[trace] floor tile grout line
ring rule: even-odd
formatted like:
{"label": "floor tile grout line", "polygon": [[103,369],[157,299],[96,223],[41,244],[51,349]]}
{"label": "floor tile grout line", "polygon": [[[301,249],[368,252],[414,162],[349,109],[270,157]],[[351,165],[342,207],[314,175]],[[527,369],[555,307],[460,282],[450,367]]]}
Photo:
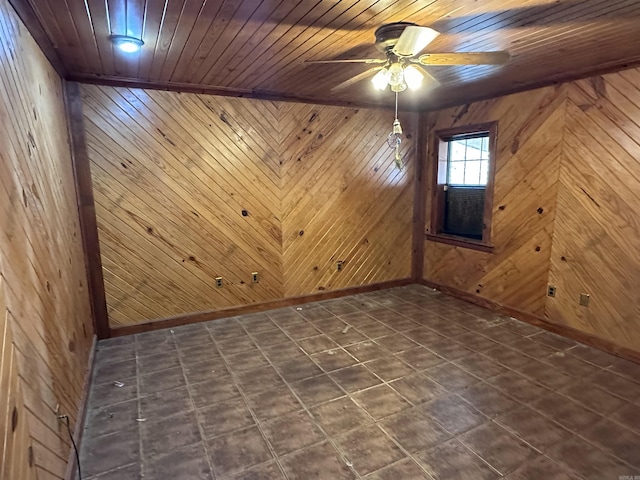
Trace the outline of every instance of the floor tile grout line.
{"label": "floor tile grout line", "polygon": [[[267,446],[274,461],[285,478],[286,480],[288,478],[277,453],[274,448],[261,425],[258,417],[251,407],[247,399],[248,397],[243,390],[241,384],[238,382],[236,373],[230,368],[223,351],[219,347],[213,333],[208,327],[207,329],[210,336],[222,359],[234,382],[234,384],[237,388],[247,409],[250,413],[255,424]],[[247,334],[249,334],[241,323],[236,320],[237,322]],[[259,350],[261,348],[254,342],[254,343]],[[264,354],[261,350],[260,352],[264,357]],[[250,470],[248,468],[242,471]],[[212,471],[215,478],[215,472]]]}
{"label": "floor tile grout line", "polygon": [[[192,406],[194,414],[200,435],[202,446],[204,450],[208,466],[213,480],[216,480],[216,475],[213,469],[206,439],[204,434],[204,430],[198,418],[196,403],[193,398],[191,384],[188,380],[182,358],[178,350],[178,360],[181,368],[187,391],[189,396],[189,400]],[[172,328],[170,331],[175,342],[175,334]],[[210,335],[210,331],[206,330],[208,335]]]}
{"label": "floor tile grout line", "polygon": [[[599,385],[594,385],[604,392],[609,393],[615,398],[621,399],[622,405],[603,415],[598,411],[572,397],[565,392],[559,391],[565,386],[555,386],[551,387],[540,383],[533,377],[529,377],[526,373],[522,373],[514,368],[502,363],[502,361],[485,354],[482,350],[477,350],[473,347],[469,347],[465,342],[459,341],[455,338],[461,333],[450,333],[450,330],[443,334],[432,325],[427,322],[421,323],[417,321],[409,314],[405,315],[399,312],[394,312],[398,315],[403,317],[416,324],[415,328],[424,327],[449,340],[461,345],[476,354],[481,356],[505,369],[509,372],[513,373],[532,382],[536,385],[540,386],[577,404],[589,411],[593,412],[601,416],[602,418],[612,422],[617,425],[635,434],[637,433],[629,427],[618,422],[610,417],[614,413],[621,409],[633,405],[637,405],[637,402],[632,402],[625,398],[605,390]],[[442,313],[432,312],[436,316],[450,322],[452,325],[456,325],[467,332],[473,334],[478,335],[496,343],[495,345],[512,350],[521,356],[527,357],[553,368],[555,366],[550,362],[544,360],[550,356],[560,352],[566,353],[576,360],[588,365],[595,367],[597,369],[590,375],[595,375],[602,371],[621,379],[625,381],[630,381],[636,383],[625,375],[611,369],[611,365],[605,366],[599,365],[574,355],[570,352],[583,344],[577,343],[570,347],[558,350],[558,347],[552,347],[546,343],[535,341],[542,346],[555,351],[556,353],[541,357],[537,356],[533,356],[523,352],[512,346],[513,340],[506,340],[502,338],[500,340],[496,340],[487,333],[492,327],[483,330],[479,328],[475,329],[467,328],[461,325],[461,320],[445,318]],[[451,360],[442,357],[436,353],[432,351],[446,362],[440,365],[450,364],[460,368],[474,377],[479,378],[479,382],[483,383],[494,389],[509,398],[511,398],[508,392],[504,391],[500,387],[489,382],[488,379],[495,377],[495,375],[490,377],[479,377],[471,371],[466,369],[463,365],[456,363],[459,358]],[[360,309],[356,312],[351,312],[343,314],[337,314],[325,308],[332,316],[331,318],[337,318],[341,321],[346,322],[341,318],[352,313],[361,313],[370,317],[374,321],[381,324],[406,338],[410,338],[403,334],[407,330],[396,330],[391,325],[368,314],[364,309]],[[606,456],[616,459],[627,465],[631,465],[618,457],[600,447],[599,445],[589,440],[576,430],[568,429],[572,436],[582,440]],[[532,406],[531,402],[527,403],[514,398],[513,399],[519,407],[532,408],[543,417],[557,425],[562,429],[567,430],[567,428],[557,422]],[[138,361],[139,357],[137,348],[135,349],[136,373],[137,393],[136,397],[139,409],[142,396],[140,389],[140,371]],[[264,353],[261,346],[257,346],[262,355],[266,357],[269,364],[274,367],[289,389],[302,405],[306,407],[305,403],[301,401],[288,382],[284,378],[275,365]],[[482,320],[486,320],[478,314],[458,308],[454,304],[441,303],[444,307],[461,312],[461,313]],[[516,331],[512,331],[505,326],[508,331],[525,339],[542,334],[547,332],[543,330],[525,335]],[[414,305],[417,308],[422,310],[428,312],[428,308],[416,303],[412,303],[412,301],[401,297],[396,297],[404,304]],[[449,392],[474,409],[476,409],[475,405],[467,401],[464,397],[460,397],[458,393],[443,386],[447,392]],[[529,445],[531,445],[506,426],[501,424],[494,420],[495,417],[489,420],[507,431],[511,434],[516,436]],[[565,369],[560,370],[570,378],[572,383],[580,382],[580,378],[574,374],[567,374]],[[357,393],[368,389],[361,389],[354,392],[346,392],[346,395],[353,401],[362,408],[360,405],[352,396]],[[356,358],[354,359],[358,362],[354,365],[362,365],[377,378],[381,378],[366,366],[366,362],[361,362]],[[400,398],[404,398],[388,384],[397,379],[394,379],[389,382],[384,382],[369,388],[374,388],[381,385],[388,385]],[[368,339],[362,341],[371,341],[376,344],[376,339],[381,337],[372,338],[368,335],[364,334],[357,329],[357,327],[352,326]],[[353,357],[346,349],[352,344],[347,345],[341,345],[337,346],[349,355]],[[302,339],[293,340],[291,336],[284,332],[287,337],[292,340],[297,347],[301,348],[298,342]],[[244,325],[241,325],[243,330],[248,334],[251,339],[255,342],[252,335]],[[306,356],[313,362],[310,354],[301,349]],[[389,305],[380,304],[380,308],[390,309]],[[303,317],[304,321],[313,325],[313,321]],[[389,352],[396,359],[399,352]],[[184,366],[180,358],[180,364],[184,376]],[[274,322],[275,327],[283,331],[282,327]],[[328,373],[321,369],[330,379],[332,371]],[[507,318],[501,325],[509,324]],[[424,373],[426,369],[421,369],[416,372]],[[421,344],[422,347],[430,351],[427,346]],[[408,403],[415,408],[418,404]],[[420,299],[414,299],[413,302],[420,302]],[[136,339],[134,339],[134,346],[137,345]],[[344,389],[339,385],[337,387],[344,391]],[[327,335],[326,333],[321,331],[320,334]],[[440,383],[432,379],[436,384]],[[259,425],[259,421],[256,421],[256,425]],[[535,451],[541,452],[534,447]],[[207,327],[211,337],[211,332]],[[377,424],[377,419],[373,422]],[[427,299],[427,296],[422,297]],[[190,384],[187,381],[187,386]],[[313,416],[310,417],[315,420]],[[542,454],[546,456],[547,453]],[[381,346],[379,348],[385,348]],[[243,400],[246,402],[246,398]],[[263,436],[265,434],[261,432]],[[438,302],[437,298],[435,301]],[[336,382],[332,379],[335,384]],[[397,359],[401,361],[402,359]],[[339,370],[334,370],[334,372]],[[552,458],[551,460],[555,462]]]}
{"label": "floor tile grout line", "polygon": [[[295,397],[311,420],[319,430],[320,430],[327,440],[342,459],[344,463],[355,475],[356,479],[360,480],[361,477],[354,467],[349,465],[349,459],[343,455],[343,454],[331,437],[319,423],[311,412],[308,406],[302,400],[291,386],[290,382],[286,379],[277,367],[267,355],[266,356],[260,345],[256,344],[256,346],[261,353],[267,360],[271,366],[277,373],[282,380]],[[322,368],[307,354],[301,348],[301,350],[323,373],[320,375],[326,374]],[[298,450],[301,451],[311,447],[314,445],[310,445]],[[348,395],[340,385],[336,385],[347,395]],[[284,333],[295,343],[295,342],[287,332]],[[285,456],[295,452],[288,452]],[[301,382],[306,379],[300,379]],[[285,477],[288,478],[286,475],[285,473]]]}

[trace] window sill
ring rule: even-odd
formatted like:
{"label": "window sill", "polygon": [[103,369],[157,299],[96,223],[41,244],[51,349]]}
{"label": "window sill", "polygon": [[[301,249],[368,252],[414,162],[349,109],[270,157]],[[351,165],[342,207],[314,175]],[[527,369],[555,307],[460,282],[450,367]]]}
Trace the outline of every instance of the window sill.
{"label": "window sill", "polygon": [[482,242],[451,235],[426,233],[426,238],[427,240],[470,249],[481,251],[487,253],[493,253],[494,247],[493,245],[487,244]]}

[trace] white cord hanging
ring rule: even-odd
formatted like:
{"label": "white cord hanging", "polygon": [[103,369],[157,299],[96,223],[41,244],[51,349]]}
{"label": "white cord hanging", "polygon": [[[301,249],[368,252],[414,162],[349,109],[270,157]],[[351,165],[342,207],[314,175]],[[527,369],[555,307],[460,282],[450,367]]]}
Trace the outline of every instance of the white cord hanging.
{"label": "white cord hanging", "polygon": [[398,169],[402,170],[404,166],[402,160],[400,153],[400,148],[402,132],[402,128],[398,118],[398,92],[395,92],[396,96],[395,101],[395,118],[393,123],[393,127],[392,131],[389,135],[387,140],[389,147],[395,149],[395,162]]}

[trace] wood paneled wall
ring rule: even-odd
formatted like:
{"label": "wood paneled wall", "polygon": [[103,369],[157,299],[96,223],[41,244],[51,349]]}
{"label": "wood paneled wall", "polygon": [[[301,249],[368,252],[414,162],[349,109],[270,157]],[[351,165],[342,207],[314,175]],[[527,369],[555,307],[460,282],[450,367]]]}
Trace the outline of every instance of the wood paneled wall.
{"label": "wood paneled wall", "polygon": [[[64,478],[70,447],[67,429],[56,419],[55,406],[60,404],[60,412],[70,416],[73,428],[81,399],[92,338],[92,330],[84,260],[78,226],[78,216],[61,80],[5,0],[0,0],[0,172],[0,276],[5,304],[0,305],[0,323],[3,339],[1,352],[0,389],[0,435],[3,439],[2,479]],[[12,414],[15,404],[17,415]]]}
{"label": "wood paneled wall", "polygon": [[[640,205],[640,69],[621,72],[434,112],[429,115],[430,137],[434,129],[498,120],[498,144],[492,230],[493,254],[426,241],[424,256],[424,279],[455,288],[500,304],[540,316],[636,351],[640,351],[640,297],[636,292],[640,276],[640,226],[637,217]],[[590,306],[579,305],[579,293],[591,294]],[[556,298],[546,297],[547,284],[557,285]]]}
{"label": "wood paneled wall", "polygon": [[[413,155],[417,115],[401,115],[405,130],[411,138],[402,143],[402,154],[408,166],[402,171],[396,169],[386,140],[393,120],[393,112],[221,97],[150,90],[83,85],[86,138],[90,160],[110,324],[114,327],[179,315],[409,277],[411,257],[411,232],[414,164]],[[216,288],[215,277],[223,277],[224,288]],[[259,283],[251,283],[251,272],[259,273]],[[336,270],[337,261],[345,262],[342,272]]]}

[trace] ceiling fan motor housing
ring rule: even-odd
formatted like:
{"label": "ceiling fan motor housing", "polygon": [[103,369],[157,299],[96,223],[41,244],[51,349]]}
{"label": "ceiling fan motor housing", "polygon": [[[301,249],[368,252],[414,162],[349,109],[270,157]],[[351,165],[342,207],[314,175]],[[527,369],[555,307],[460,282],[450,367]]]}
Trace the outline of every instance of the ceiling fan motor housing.
{"label": "ceiling fan motor housing", "polygon": [[376,41],[375,44],[378,49],[383,52],[388,53],[394,48],[401,34],[402,34],[406,27],[411,26],[418,26],[414,23],[410,22],[394,22],[396,23],[385,24],[376,29],[375,36]]}

